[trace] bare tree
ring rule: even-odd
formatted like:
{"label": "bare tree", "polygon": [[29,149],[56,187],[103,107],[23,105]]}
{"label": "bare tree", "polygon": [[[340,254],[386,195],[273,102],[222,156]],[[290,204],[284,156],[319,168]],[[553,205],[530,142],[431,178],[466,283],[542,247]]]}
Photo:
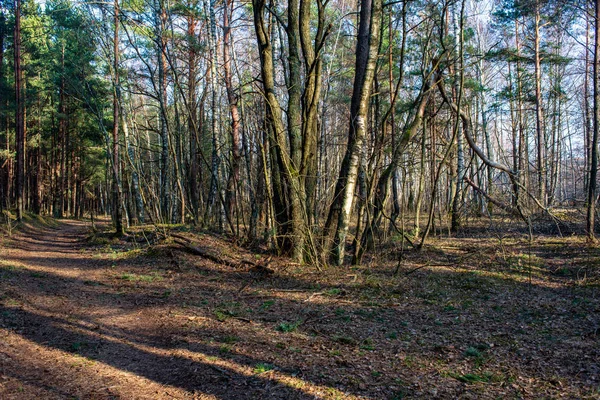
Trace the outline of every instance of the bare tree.
{"label": "bare tree", "polygon": [[330,247],[332,251],[331,260],[336,265],[341,265],[344,261],[346,238],[352,213],[352,209],[360,162],[363,155],[363,148],[368,127],[368,116],[369,104],[380,42],[382,17],[382,0],[361,0],[360,21],[358,31],[358,38],[356,50],[355,74],[350,111],[350,118],[347,149],[341,167],[334,194],[334,200],[329,212],[325,228],[325,255],[328,255]]}
{"label": "bare tree", "polygon": [[120,102],[119,58],[120,53],[119,46],[119,5],[118,0],[114,0],[114,25],[113,48],[113,75],[114,82],[113,91],[113,123],[112,138],[113,142],[112,153],[113,184],[112,188],[114,221],[116,234],[121,236],[124,232],[123,227],[122,204],[120,179],[119,136]]}
{"label": "bare tree", "polygon": [[233,87],[231,53],[231,33],[230,16],[233,11],[234,4],[233,0],[226,0],[223,12],[223,55],[224,61],[223,65],[225,82],[231,117],[231,144],[232,148],[231,167],[226,190],[226,210],[229,220],[233,222],[234,213],[236,206],[236,187],[240,179],[241,146],[240,123],[240,115],[238,109],[238,99]]}
{"label": "bare tree", "polygon": [[600,2],[595,1],[595,26],[594,49],[593,74],[593,128],[591,144],[590,165],[590,176],[588,185],[587,208],[587,233],[589,240],[595,241],[595,212],[597,196],[596,191],[597,184],[598,154],[598,137],[600,129]]}

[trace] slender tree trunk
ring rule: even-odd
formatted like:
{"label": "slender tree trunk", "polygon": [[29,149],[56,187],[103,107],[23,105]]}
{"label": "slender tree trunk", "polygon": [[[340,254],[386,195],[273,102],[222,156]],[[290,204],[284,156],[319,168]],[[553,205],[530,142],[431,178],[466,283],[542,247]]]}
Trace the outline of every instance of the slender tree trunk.
{"label": "slender tree trunk", "polygon": [[166,39],[164,36],[166,21],[166,12],[164,0],[156,0],[154,5],[155,7],[155,31],[157,46],[158,80],[159,118],[159,128],[161,152],[160,155],[160,209],[161,217],[164,222],[171,222],[171,204],[170,197],[171,195],[169,173],[169,142],[167,120],[167,84],[166,75],[167,71],[166,48]]}
{"label": "slender tree trunk", "polygon": [[539,0],[537,0],[535,6],[534,49],[535,85],[535,91],[536,99],[535,103],[536,117],[537,156],[538,182],[538,191],[541,203],[545,206],[547,202],[546,176],[545,143],[545,137],[542,90],[541,74],[540,33],[540,7]]}
{"label": "slender tree trunk", "polygon": [[220,162],[218,151],[217,113],[218,113],[217,106],[217,52],[216,33],[215,0],[210,0],[208,4],[209,24],[209,33],[208,37],[210,62],[210,72],[211,104],[210,108],[211,120],[212,150],[211,159],[211,176],[210,185],[205,212],[205,222],[207,222],[211,214],[216,214],[220,215],[220,210],[215,212],[215,205],[219,189],[218,179]]}
{"label": "slender tree trunk", "polygon": [[415,206],[415,216],[413,228],[413,236],[418,238],[420,230],[420,215],[422,206],[424,190],[425,186],[425,170],[426,148],[426,142],[428,126],[429,115],[425,115],[423,119],[423,133],[421,141],[421,147],[419,169],[419,178],[418,191],[417,198]]}
{"label": "slender tree trunk", "polygon": [[[393,82],[393,72],[394,70],[392,46],[394,29],[392,24],[393,20],[393,12],[390,6],[389,11],[389,26],[388,30],[389,56],[388,60],[389,68],[389,99],[391,107],[389,115],[392,144],[392,148],[395,148],[397,139],[396,137],[395,106],[398,88],[394,93]],[[399,87],[404,77],[404,67],[405,51],[407,39],[407,10],[408,2],[403,2],[401,15],[402,33],[402,38],[400,50],[400,72],[397,87]],[[392,181],[393,203],[391,221],[393,225],[400,214],[401,209],[399,188],[400,184],[398,168],[393,171]]]}
{"label": "slender tree trunk", "polygon": [[[7,159],[0,168],[0,210],[8,206],[10,193],[8,189],[9,185],[9,169],[10,163],[8,157]],[[0,90],[3,90],[4,80],[4,41],[6,34],[6,19],[3,10],[0,10]],[[0,121],[0,132],[4,132],[6,139],[7,153],[9,153],[8,116],[8,115]],[[8,99],[2,98],[0,101],[0,110],[5,110],[7,107]]]}
{"label": "slender tree trunk", "polygon": [[597,194],[596,191],[597,184],[598,154],[598,137],[600,129],[600,1],[595,3],[595,27],[594,50],[593,79],[593,128],[591,146],[591,160],[588,196],[587,203],[587,232],[589,240],[595,241],[595,211]]}
{"label": "slender tree trunk", "polygon": [[[247,124],[244,124],[241,131],[242,139],[242,145],[246,167],[246,173],[249,185],[249,198],[251,211],[249,220],[248,235],[249,242],[253,243],[256,238],[259,219],[262,212],[264,200],[264,178],[260,177],[256,178],[253,173],[253,159],[250,147],[249,129],[247,129]],[[247,121],[243,98],[240,96],[240,102],[241,116],[242,120]],[[261,157],[258,157],[258,167],[260,170],[260,163]],[[255,137],[255,144],[259,139]]]}
{"label": "slender tree trunk", "polygon": [[[31,187],[32,195],[32,210],[35,214],[39,215],[41,211],[41,202],[42,200],[40,182],[41,184],[43,178],[42,173],[42,144],[38,143],[37,147],[34,154],[34,160],[32,168],[30,169],[31,173],[32,189]],[[37,98],[38,119],[37,123],[38,125],[38,129],[41,133],[42,120],[41,96],[39,92]]]}
{"label": "slender tree trunk", "polygon": [[[296,129],[296,123],[300,124],[299,120],[288,115],[291,122],[286,133],[280,104],[276,94],[273,58],[273,49],[269,30],[265,24],[264,15],[266,6],[264,0],[254,0],[254,22],[260,54],[261,66],[261,73],[267,108],[266,119],[269,133],[271,164],[271,178],[273,189],[273,205],[277,226],[277,238],[278,246],[282,251],[291,255],[299,261],[303,259],[304,235],[305,231],[302,224],[302,214],[300,208],[300,196],[304,189],[300,187],[299,171],[298,171],[301,154],[292,155],[292,145],[297,147],[299,143],[287,144],[297,135],[289,129]],[[290,92],[290,100],[288,104],[288,112],[300,112],[300,91],[297,98],[299,106],[294,106],[294,94]],[[293,75],[294,79],[300,79],[299,70],[297,75]],[[297,18],[293,12],[287,17]],[[297,125],[299,132],[302,125]]]}
{"label": "slender tree trunk", "polygon": [[188,97],[187,101],[188,107],[188,130],[190,150],[189,161],[189,177],[188,188],[190,195],[190,200],[194,224],[198,224],[199,220],[199,210],[198,175],[198,139],[197,135],[198,129],[198,119],[197,104],[196,83],[197,43],[196,31],[197,21],[192,12],[187,18],[188,50]]}
{"label": "slender tree trunk", "polygon": [[61,71],[59,103],[58,130],[59,136],[57,142],[57,147],[61,157],[56,161],[59,163],[57,171],[58,171],[58,178],[56,184],[56,201],[55,217],[62,218],[64,215],[65,204],[64,206],[64,188],[66,177],[65,165],[66,161],[66,144],[67,130],[68,130],[66,117],[65,72],[65,46],[63,42],[61,50]]}
{"label": "slender tree trunk", "polygon": [[173,204],[172,220],[177,222],[185,225],[186,198],[186,194],[182,183],[183,169],[181,138],[182,133],[181,122],[178,104],[179,96],[174,96],[173,107],[174,111],[176,135],[170,135],[169,140],[169,153],[172,159],[173,164],[174,180],[179,197],[179,202],[174,204]]}
{"label": "slender tree trunk", "polygon": [[[459,16],[456,9],[457,5],[455,2],[452,7],[452,27],[454,43],[454,56],[456,61],[453,65],[453,87],[454,101],[458,104],[458,99],[463,94],[458,92],[462,90],[460,77],[463,73],[463,61],[462,63],[463,52],[462,48],[463,44],[463,20],[465,1],[461,0],[461,7]],[[456,174],[456,185],[452,205],[451,231],[456,232],[461,224],[460,212],[462,212],[463,204],[462,198],[463,180],[465,175],[464,154],[464,149],[462,133],[462,127],[459,116],[457,114],[455,129],[459,129],[456,135],[457,147]]]}
{"label": "slender tree trunk", "polygon": [[16,141],[16,188],[17,220],[22,221],[24,210],[24,189],[25,173],[24,169],[25,165],[25,136],[24,113],[24,101],[22,87],[23,72],[21,66],[21,0],[16,0],[15,5],[14,49],[15,94],[15,102],[16,106],[15,117],[16,125],[15,129]]}
{"label": "slender tree trunk", "polygon": [[509,99],[509,103],[511,120],[511,129],[512,137],[511,135],[512,147],[512,167],[516,174],[515,180],[512,185],[513,195],[511,202],[514,208],[517,206],[519,199],[519,188],[518,183],[521,172],[520,169],[520,147],[519,143],[520,137],[519,133],[520,121],[520,113],[521,111],[516,108],[520,102],[515,100],[515,96],[512,94],[515,89],[514,86],[512,70],[512,64],[509,60],[507,64],[508,69],[509,85],[511,90],[511,95]]}
{"label": "slender tree trunk", "polygon": [[119,111],[120,93],[119,70],[119,26],[120,22],[119,17],[119,7],[118,0],[114,0],[114,26],[113,49],[114,88],[113,101],[113,127],[112,136],[113,146],[112,153],[113,182],[112,187],[114,220],[115,226],[115,233],[121,236],[124,232],[123,227],[122,204],[119,168],[120,170],[119,149],[119,140],[118,136],[120,115]]}
{"label": "slender tree trunk", "polygon": [[[301,0],[299,12],[299,29],[300,43],[304,61],[305,79],[304,88],[301,99],[302,111],[302,142],[300,171],[297,184],[301,191],[299,201],[300,205],[298,218],[301,225],[302,234],[308,242],[306,247],[310,249],[311,256],[316,257],[316,245],[312,240],[312,235],[314,222],[318,168],[317,154],[318,150],[319,124],[319,105],[322,89],[322,75],[323,67],[321,53],[326,38],[329,32],[329,27],[326,27],[325,14],[326,1],[317,0],[317,28],[313,41],[311,25],[311,0]],[[298,258],[302,258],[302,255],[298,254]]]}
{"label": "slender tree trunk", "polygon": [[326,239],[325,249],[328,253],[331,233],[334,233],[332,255],[332,262],[336,265],[343,264],[345,251],[346,237],[350,222],[359,166],[363,153],[363,148],[367,131],[367,122],[370,96],[378,53],[381,30],[380,25],[382,21],[382,0],[361,0],[360,19],[355,63],[356,67],[350,113],[350,122],[347,149],[342,164],[334,195],[334,201],[330,209],[325,229]]}
{"label": "slender tree trunk", "polygon": [[233,0],[226,0],[225,7],[223,13],[223,52],[224,62],[223,66],[227,95],[231,117],[231,143],[232,147],[231,168],[227,183],[226,196],[226,210],[230,222],[234,220],[234,212],[237,203],[236,198],[236,188],[240,178],[241,145],[240,128],[240,117],[238,109],[238,98],[233,88],[233,83],[231,67],[231,36],[230,15],[233,11]]}
{"label": "slender tree trunk", "polygon": [[285,201],[286,196],[282,181],[285,166],[290,164],[288,146],[282,116],[281,106],[275,92],[275,83],[273,55],[273,50],[270,27],[267,26],[264,16],[266,5],[264,0],[253,0],[254,22],[261,64],[261,74],[266,106],[265,132],[268,132],[268,143],[265,143],[266,149],[271,159],[271,180],[273,193],[269,196],[272,200],[276,225],[277,246],[287,252],[292,247],[289,235],[290,231],[290,221],[288,208]]}
{"label": "slender tree trunk", "polygon": [[121,126],[122,124],[123,135],[127,152],[127,162],[129,165],[131,172],[131,183],[130,187],[132,196],[135,204],[135,213],[129,213],[131,217],[135,216],[134,222],[143,224],[145,221],[145,216],[144,205],[142,195],[140,190],[139,175],[138,169],[135,162],[135,148],[130,137],[127,114],[124,102],[121,97],[119,104],[120,106]]}
{"label": "slender tree trunk", "polygon": [[[517,59],[516,63],[517,107],[518,130],[519,136],[519,146],[518,153],[519,157],[517,174],[515,182],[516,183],[520,181],[528,191],[529,189],[530,182],[529,163],[529,146],[525,124],[524,113],[525,109],[523,99],[523,84],[522,69],[520,60],[521,56],[521,46],[519,38],[520,33],[519,28],[520,25],[518,19],[515,22],[515,40]],[[518,203],[519,197],[520,197],[518,188],[515,193],[515,207]],[[519,188],[515,183],[514,187]]]}
{"label": "slender tree trunk", "polygon": [[591,140],[593,128],[592,127],[592,118],[590,110],[589,91],[589,77],[590,53],[589,49],[590,23],[590,13],[586,13],[586,30],[585,34],[586,38],[585,47],[584,81],[584,105],[583,114],[585,123],[584,124],[584,142],[585,146],[584,161],[586,172],[584,175],[584,190],[587,195],[589,189],[589,177],[591,154]]}

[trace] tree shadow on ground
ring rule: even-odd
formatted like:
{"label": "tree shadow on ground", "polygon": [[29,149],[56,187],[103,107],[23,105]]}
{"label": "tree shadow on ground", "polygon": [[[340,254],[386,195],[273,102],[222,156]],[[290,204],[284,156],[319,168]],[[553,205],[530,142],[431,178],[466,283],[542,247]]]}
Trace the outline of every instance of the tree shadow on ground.
{"label": "tree shadow on ground", "polygon": [[[243,388],[245,394],[243,398],[259,398],[276,394],[276,398],[312,398],[307,393],[271,378],[266,374],[255,373],[239,364],[239,358],[234,362],[219,362],[219,348],[197,345],[185,355],[176,355],[160,351],[162,346],[149,347],[145,344],[156,344],[147,340],[137,341],[135,335],[116,335],[107,332],[101,327],[75,323],[63,318],[58,318],[36,314],[20,309],[0,307],[3,323],[19,335],[38,344],[81,356],[137,375],[165,385],[175,386],[193,393],[211,394],[223,399],[240,398],[239,388]],[[268,363],[264,360],[244,357],[243,364],[254,366]],[[281,373],[289,372],[272,365]]]}
{"label": "tree shadow on ground", "polygon": [[[416,256],[394,274],[395,265],[331,272],[337,278],[283,272],[260,278],[248,271],[219,265],[197,257],[186,257],[173,266],[170,259],[140,255],[124,260],[102,259],[89,265],[90,276],[82,279],[49,272],[3,268],[0,288],[5,289],[0,319],[8,330],[40,345],[79,355],[188,392],[211,393],[220,398],[288,398],[308,398],[314,395],[293,385],[315,385],[369,398],[432,397],[423,386],[438,385],[437,397],[477,397],[527,394],[510,384],[532,379],[533,393],[559,395],[568,384],[571,393],[585,394],[598,385],[598,327],[600,320],[597,295],[589,288],[548,285],[543,280],[529,282],[520,274],[460,266],[423,268]],[[274,365],[273,375],[253,373],[258,364]],[[59,297],[62,307],[36,300],[36,296]],[[436,260],[448,260],[448,254],[438,251],[425,255]],[[485,385],[463,381],[473,376],[489,380]],[[62,264],[60,258],[44,263],[47,270]],[[32,258],[32,265],[45,262]],[[142,280],[144,276],[161,278]]]}

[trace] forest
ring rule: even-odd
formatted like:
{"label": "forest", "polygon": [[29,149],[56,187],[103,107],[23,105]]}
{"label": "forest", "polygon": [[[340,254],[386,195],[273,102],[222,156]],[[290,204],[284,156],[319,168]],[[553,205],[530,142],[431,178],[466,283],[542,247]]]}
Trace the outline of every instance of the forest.
{"label": "forest", "polygon": [[427,398],[600,398],[600,248],[598,244],[598,145],[600,126],[600,2],[587,0],[0,0],[0,398],[239,399],[279,398],[376,399]]}

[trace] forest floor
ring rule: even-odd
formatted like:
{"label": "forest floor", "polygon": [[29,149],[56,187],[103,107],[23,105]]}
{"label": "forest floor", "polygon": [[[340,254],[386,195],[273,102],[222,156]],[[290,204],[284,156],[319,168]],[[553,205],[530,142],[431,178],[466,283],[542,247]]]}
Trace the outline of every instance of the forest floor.
{"label": "forest floor", "polygon": [[220,263],[184,251],[183,247],[168,239],[147,247],[141,231],[121,241],[102,233],[91,235],[89,222],[64,221],[55,227],[30,227],[0,241],[0,399],[238,399],[565,398],[600,398],[600,248],[587,245],[581,237],[538,237],[532,245],[519,235],[435,240],[421,253],[407,251],[398,263],[398,251],[392,244],[360,267],[330,268],[320,271],[273,258],[267,265],[267,256],[235,246],[227,238],[180,228],[178,235],[190,239],[194,246],[230,262]]}

